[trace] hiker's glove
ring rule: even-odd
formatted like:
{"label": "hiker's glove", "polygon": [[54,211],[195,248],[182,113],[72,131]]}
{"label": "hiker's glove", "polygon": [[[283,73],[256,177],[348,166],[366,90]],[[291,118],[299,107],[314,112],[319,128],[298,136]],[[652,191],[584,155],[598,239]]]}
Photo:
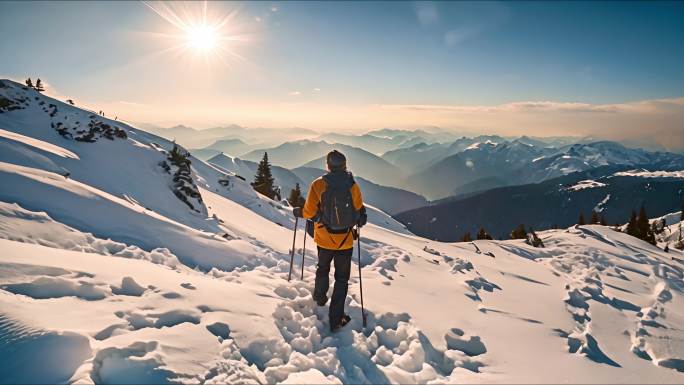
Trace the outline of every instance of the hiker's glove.
{"label": "hiker's glove", "polygon": [[303,217],[302,212],[302,208],[299,207],[295,207],[293,210],[293,215],[298,218],[302,218]]}
{"label": "hiker's glove", "polygon": [[363,227],[367,222],[367,215],[365,209],[365,208],[361,210],[358,221],[357,222],[358,227]]}

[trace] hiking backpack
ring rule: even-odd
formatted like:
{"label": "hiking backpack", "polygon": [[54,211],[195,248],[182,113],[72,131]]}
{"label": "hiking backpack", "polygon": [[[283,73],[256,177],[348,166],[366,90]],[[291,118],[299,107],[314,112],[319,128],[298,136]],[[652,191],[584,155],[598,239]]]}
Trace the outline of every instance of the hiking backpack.
{"label": "hiking backpack", "polygon": [[320,222],[324,224],[329,232],[334,233],[345,233],[357,223],[359,217],[359,213],[354,206],[352,197],[351,188],[355,182],[351,173],[347,173],[343,176],[330,173],[323,176],[327,186],[321,197],[320,210]]}

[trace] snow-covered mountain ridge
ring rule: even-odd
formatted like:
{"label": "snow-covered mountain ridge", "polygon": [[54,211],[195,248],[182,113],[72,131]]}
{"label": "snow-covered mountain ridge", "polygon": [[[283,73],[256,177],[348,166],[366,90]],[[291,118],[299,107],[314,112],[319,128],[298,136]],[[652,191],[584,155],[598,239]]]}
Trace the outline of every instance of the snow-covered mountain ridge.
{"label": "snow-covered mountain ridge", "polygon": [[[362,229],[361,259],[368,327],[361,327],[358,278],[354,272],[347,301],[352,323],[339,333],[329,333],[326,308],[316,306],[311,298],[315,261],[315,244],[307,242],[303,281],[299,276],[302,228],[298,234],[295,261],[296,278],[287,282],[293,222],[289,208],[255,194],[246,181],[190,156],[189,175],[201,198],[191,208],[174,194],[173,179],[159,163],[168,159],[173,143],[120,122],[95,116],[95,120],[126,132],[125,138],[103,136],[92,144],[63,137],[50,123],[93,114],[57,101],[13,82],[1,81],[0,98],[8,98],[8,88],[31,101],[25,108],[0,112],[0,362],[0,378],[9,383],[168,383],[312,383],[579,382],[588,383],[641,382],[680,383],[684,374],[683,252],[674,249],[668,252],[603,226],[586,226],[538,233],[547,247],[535,248],[522,241],[481,241],[453,244],[430,241],[413,235],[379,211],[371,211],[371,223]],[[40,101],[57,106],[55,117],[41,111]]]}
{"label": "snow-covered mountain ridge", "polygon": [[[487,179],[496,178],[499,182],[498,186],[487,185],[489,188],[530,183],[537,183],[578,172],[586,171],[605,166],[645,167],[656,170],[675,171],[684,169],[684,155],[666,152],[655,152],[626,147],[618,143],[605,141],[575,144],[559,147],[549,147],[530,144],[518,139],[507,141],[495,142],[489,139],[482,138],[463,149],[451,147],[455,150],[446,151],[438,145],[431,145],[427,154],[425,148],[418,148],[412,155],[409,150],[404,149],[403,157],[420,164],[416,158],[430,159],[431,153],[438,152],[439,156],[424,168],[418,170],[405,180],[409,189],[432,198],[441,198],[449,196],[465,185],[476,183]],[[473,141],[464,139],[464,145]],[[394,154],[390,159],[399,155]]]}

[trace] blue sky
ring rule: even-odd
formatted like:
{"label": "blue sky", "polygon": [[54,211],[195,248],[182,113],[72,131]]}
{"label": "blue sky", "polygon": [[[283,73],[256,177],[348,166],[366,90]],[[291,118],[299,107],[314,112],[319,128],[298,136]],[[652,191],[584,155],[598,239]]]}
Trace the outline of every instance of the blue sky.
{"label": "blue sky", "polygon": [[[536,101],[601,105],[684,97],[684,4],[677,2],[555,2],[294,2],[208,3],[210,16],[236,10],[226,33],[240,36],[243,41],[231,43],[223,60],[200,60],[196,52],[162,53],[176,43],[159,35],[173,33],[174,27],[141,2],[124,2],[0,2],[0,51],[3,55],[0,75],[18,79],[31,75],[43,77],[56,93],[119,111],[134,120],[203,125],[236,123],[249,125],[304,126],[339,129],[384,126],[383,115],[371,111],[378,106],[498,106],[509,103]],[[434,111],[421,122],[420,117],[412,116],[409,123],[450,125],[448,118],[435,118]],[[170,6],[192,10],[202,3]],[[133,105],[149,106],[142,111],[133,109]],[[460,118],[453,127],[468,125]],[[340,120],[337,126],[329,124],[331,119]]]}

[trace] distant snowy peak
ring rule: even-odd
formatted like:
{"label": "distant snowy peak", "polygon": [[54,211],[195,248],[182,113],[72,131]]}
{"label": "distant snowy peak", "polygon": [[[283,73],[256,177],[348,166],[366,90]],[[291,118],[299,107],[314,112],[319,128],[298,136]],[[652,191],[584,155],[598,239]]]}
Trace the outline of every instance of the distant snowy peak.
{"label": "distant snowy peak", "polygon": [[620,172],[613,174],[615,176],[627,176],[631,177],[652,178],[673,178],[684,179],[684,170],[674,171],[650,171],[643,169],[636,170],[632,170]]}
{"label": "distant snowy peak", "polygon": [[490,140],[486,140],[485,142],[476,142],[467,147],[466,146],[466,150],[472,150],[488,148],[491,149],[495,148],[497,145],[497,143]]}
{"label": "distant snowy peak", "polygon": [[541,180],[609,165],[642,166],[649,166],[649,168],[662,168],[666,169],[679,168],[684,168],[684,156],[678,154],[662,152],[652,152],[639,149],[628,148],[618,143],[602,141],[586,144],[575,144],[563,148],[553,154],[549,154],[532,159],[538,172],[529,181]]}

